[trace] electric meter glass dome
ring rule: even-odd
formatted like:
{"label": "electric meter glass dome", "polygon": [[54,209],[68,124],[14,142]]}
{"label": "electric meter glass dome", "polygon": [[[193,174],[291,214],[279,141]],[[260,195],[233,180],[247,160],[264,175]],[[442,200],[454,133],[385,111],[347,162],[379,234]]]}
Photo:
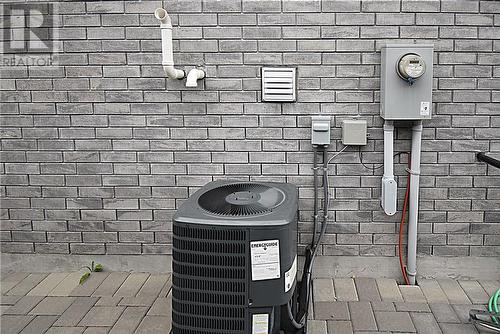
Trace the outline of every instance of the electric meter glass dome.
{"label": "electric meter glass dome", "polygon": [[402,56],[398,63],[397,68],[398,73],[402,78],[407,79],[416,79],[420,77],[425,73],[426,67],[425,63],[420,55],[414,54],[407,54]]}

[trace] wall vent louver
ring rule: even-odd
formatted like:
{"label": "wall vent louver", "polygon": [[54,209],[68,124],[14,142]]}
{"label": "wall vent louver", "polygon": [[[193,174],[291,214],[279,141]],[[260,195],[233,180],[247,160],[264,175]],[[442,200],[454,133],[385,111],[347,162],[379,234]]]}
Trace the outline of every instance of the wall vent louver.
{"label": "wall vent louver", "polygon": [[262,70],[262,100],[270,102],[292,102],[296,100],[296,68],[272,67],[264,67]]}

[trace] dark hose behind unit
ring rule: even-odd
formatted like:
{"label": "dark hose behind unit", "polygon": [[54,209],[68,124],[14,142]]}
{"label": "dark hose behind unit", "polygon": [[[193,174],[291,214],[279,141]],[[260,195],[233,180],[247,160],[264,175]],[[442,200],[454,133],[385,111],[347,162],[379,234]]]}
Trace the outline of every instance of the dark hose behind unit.
{"label": "dark hose behind unit", "polygon": [[478,160],[482,161],[492,166],[500,169],[500,160],[494,158],[487,155],[486,154],[485,152],[478,152],[476,156]]}

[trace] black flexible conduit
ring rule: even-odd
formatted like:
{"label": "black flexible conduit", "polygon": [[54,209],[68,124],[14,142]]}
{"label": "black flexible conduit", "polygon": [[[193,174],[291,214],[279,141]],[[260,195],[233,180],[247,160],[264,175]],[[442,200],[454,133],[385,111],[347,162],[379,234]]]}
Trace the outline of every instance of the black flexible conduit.
{"label": "black flexible conduit", "polygon": [[500,160],[493,158],[485,154],[487,153],[484,152],[478,152],[476,156],[478,160],[482,161],[492,166],[500,169]]}
{"label": "black flexible conduit", "polygon": [[318,196],[317,189],[318,191],[317,172],[317,154],[318,156],[317,147],[313,145],[313,161],[314,159],[313,166],[313,174],[314,196],[314,200],[313,227],[313,235],[311,243],[311,247],[313,247],[315,243],[316,236],[317,230],[318,206]]}
{"label": "black flexible conduit", "polygon": [[320,147],[323,157],[323,167],[322,184],[324,193],[323,210],[323,217],[320,231],[318,236],[317,229],[319,205],[318,196],[318,175],[317,170],[319,169],[317,159],[318,155],[318,149],[314,147],[313,177],[314,191],[314,215],[313,219],[314,225],[311,243],[306,249],[306,257],[299,295],[299,309],[297,313],[299,321],[297,321],[292,312],[292,305],[288,302],[287,307],[288,317],[295,328],[302,331],[299,333],[305,333],[307,329],[307,319],[312,288],[312,271],[318,247],[326,231],[329,208],[329,195],[328,166],[329,162],[328,157],[328,153],[325,146]]}

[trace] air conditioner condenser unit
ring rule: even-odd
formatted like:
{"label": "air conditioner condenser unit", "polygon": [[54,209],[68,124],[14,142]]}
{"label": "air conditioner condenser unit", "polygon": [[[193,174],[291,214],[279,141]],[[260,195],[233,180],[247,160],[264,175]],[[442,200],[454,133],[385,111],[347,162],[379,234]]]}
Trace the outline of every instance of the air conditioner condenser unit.
{"label": "air conditioner condenser unit", "polygon": [[225,334],[270,334],[287,333],[292,329],[287,314],[287,305],[295,298],[297,265],[297,221],[298,203],[297,188],[291,184],[229,181],[215,181],[204,186],[182,204],[173,219],[172,334],[206,334],[210,333]]}

